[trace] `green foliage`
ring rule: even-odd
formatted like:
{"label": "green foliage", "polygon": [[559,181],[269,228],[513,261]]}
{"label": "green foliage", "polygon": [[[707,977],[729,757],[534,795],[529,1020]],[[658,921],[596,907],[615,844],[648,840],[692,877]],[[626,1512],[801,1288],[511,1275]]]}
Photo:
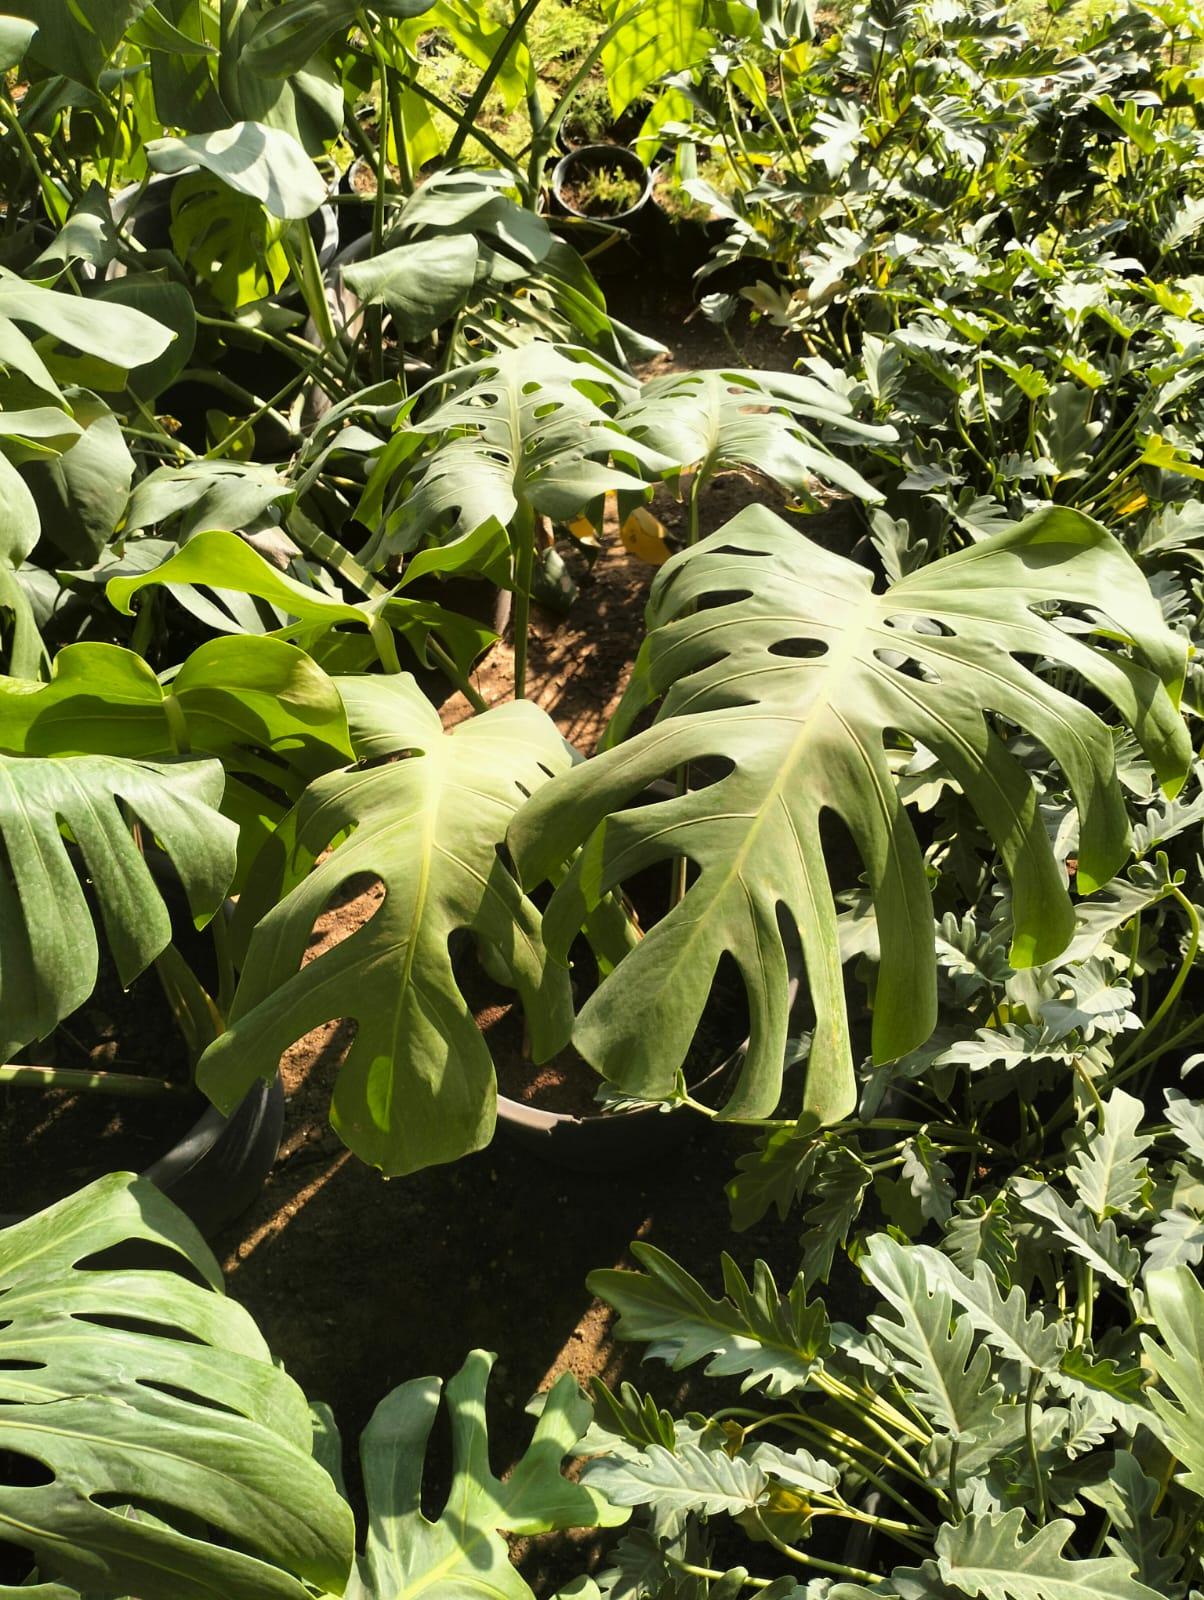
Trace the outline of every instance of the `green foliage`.
{"label": "green foliage", "polygon": [[[8,1538],[31,1552],[39,1567],[30,1583],[3,1592],[41,1600],[92,1600],[134,1592],[151,1600],[194,1600],[219,1592],[236,1600],[298,1600],[317,1594],[360,1600],[394,1600],[423,1593],[534,1600],[512,1564],[502,1530],[527,1535],[571,1527],[616,1526],[630,1515],[561,1473],[562,1462],[583,1434],[591,1408],[571,1376],[562,1376],[545,1397],[532,1441],[503,1483],[489,1469],[485,1395],[494,1356],[476,1349],[445,1388],[433,1377],[405,1382],[380,1403],[359,1440],[369,1519],[365,1548],[356,1555],[354,1519],[344,1498],[340,1437],[327,1408],[309,1404],[273,1358],[249,1315],[224,1297],[218,1265],[188,1221],[148,1181],[117,1173],[0,1234],[0,1394],[5,1404],[5,1460],[0,1472],[0,1512]],[[434,1521],[422,1512],[425,1453],[442,1395],[451,1424],[453,1479],[444,1509]],[[131,1249],[156,1250],[155,1265],[113,1264],[111,1252]],[[29,1465],[41,1463],[52,1477],[30,1484]]]}
{"label": "green foliage", "polygon": [[[1124,862],[1127,829],[1110,736],[1095,715],[1031,673],[1016,657],[1038,651],[1076,671],[1130,721],[1160,779],[1176,792],[1189,761],[1185,729],[1172,703],[1182,676],[1182,646],[1163,624],[1149,591],[1115,539],[1077,512],[1054,508],[874,594],[867,571],[823,550],[759,507],[662,567],[649,602],[649,635],[600,756],[550,785],[517,819],[510,841],[526,883],[535,884],[583,847],[548,908],[548,941],[562,959],[584,915],[628,874],[667,855],[684,854],[698,870],[684,897],[624,962],[625,1005],[616,1008],[604,983],[583,1010],[574,1036],[579,1049],[609,1079],[645,1099],[670,1097],[722,953],[734,956],[748,993],[752,1042],[723,1114],[764,1118],[778,1105],[788,1024],[785,947],[777,911],[783,906],[798,928],[816,1020],[800,1114],[813,1125],[837,1121],[854,1109],[855,1089],[835,908],[818,824],[821,810],[834,810],[853,835],[875,904],[880,958],[875,984],[873,1054],[883,1063],[923,1044],[935,1023],[935,964],[929,891],[920,854],[890,775],[883,737],[894,728],[934,751],[980,817],[1012,879],[1011,961],[1019,968],[1052,961],[1072,937],[1074,918],[1028,778],[982,715],[990,709],[1022,723],[1060,762],[1080,813],[1079,890],[1105,883]],[[1081,603],[1097,606],[1149,665],[1092,649],[1036,612],[1038,603],[1059,601],[1069,584]],[[648,784],[682,764],[719,760],[731,770],[672,800],[636,805]],[[624,739],[637,716],[656,703],[654,727]]]}
{"label": "green foliage", "polygon": [[[352,1552],[354,1521],[330,1479],[312,1458],[309,1410],[301,1390],[276,1366],[249,1315],[223,1297],[219,1267],[191,1225],[147,1181],[117,1174],[0,1233],[0,1395],[4,1401],[6,1471],[0,1471],[0,1512],[7,1537],[31,1552],[44,1575],[94,1594],[138,1593],[152,1600],[198,1600],[217,1591],[242,1600],[302,1600],[314,1587],[341,1591]],[[154,1244],[178,1271],[101,1267],[93,1258],[134,1241]],[[20,1465],[33,1462],[49,1468],[50,1481],[30,1488]]]}
{"label": "green foliage", "polygon": [[[448,939],[466,929],[503,963],[523,1001],[537,1061],[560,1049],[572,1024],[566,973],[543,960],[538,915],[500,859],[497,850],[519,804],[573,758],[547,715],[528,702],[502,706],[448,733],[409,677],[342,679],[357,764],[313,782],[260,858],[238,912],[243,937],[249,936],[228,1028],[203,1057],[198,1080],[219,1106],[234,1107],[257,1076],[273,1075],[283,1051],[313,1027],[347,1016],[359,1025],[332,1095],[332,1122],[357,1155],[391,1175],[456,1158],[490,1142],[496,1113],[490,1054],[461,991]],[[315,921],[339,888],[364,873],[384,883],[385,899],[366,923],[316,960],[302,965]]]}

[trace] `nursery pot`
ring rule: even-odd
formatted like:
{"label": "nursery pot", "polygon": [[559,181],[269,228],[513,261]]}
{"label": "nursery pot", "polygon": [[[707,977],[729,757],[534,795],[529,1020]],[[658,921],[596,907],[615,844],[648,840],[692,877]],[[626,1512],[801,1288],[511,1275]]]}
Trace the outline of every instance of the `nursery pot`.
{"label": "nursery pot", "polygon": [[[283,1083],[278,1074],[269,1084],[258,1079],[228,1118],[207,1102],[199,1090],[190,1096],[194,1119],[144,1171],[144,1175],[185,1212],[202,1233],[210,1237],[241,1215],[259,1193],[276,1159],[282,1134],[285,1104]],[[160,885],[179,935],[177,942],[204,972],[204,958],[209,955],[205,935],[195,933],[180,886],[165,858],[148,853],[146,862]],[[73,1189],[102,1174],[103,1169],[75,1178],[67,1188]],[[0,1215],[0,1227],[19,1220],[25,1212]],[[228,915],[233,905],[229,903],[218,915]],[[17,1091],[33,1095],[41,1092],[33,1089]],[[148,968],[147,981],[156,981]],[[153,1108],[153,1100],[141,1104]]]}
{"label": "nursery pot", "polygon": [[[557,162],[552,175],[552,192],[558,206],[566,215],[601,224],[626,225],[639,216],[648,205],[653,186],[652,174],[636,154],[625,146],[608,144],[591,144],[572,149]],[[622,209],[608,212],[584,210],[574,191],[594,175],[616,170],[639,185],[638,199]]]}

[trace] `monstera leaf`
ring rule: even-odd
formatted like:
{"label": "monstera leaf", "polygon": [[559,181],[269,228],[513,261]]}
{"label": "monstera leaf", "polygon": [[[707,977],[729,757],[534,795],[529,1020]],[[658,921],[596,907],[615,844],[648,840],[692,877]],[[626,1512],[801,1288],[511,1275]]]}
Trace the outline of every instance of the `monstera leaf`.
{"label": "monstera leaf", "polygon": [[646,384],[639,399],[621,411],[616,420],[627,433],[705,481],[719,471],[740,466],[753,466],[797,494],[806,494],[812,480],[819,477],[869,501],[882,499],[856,470],[832,454],[805,425],[816,422],[844,438],[889,441],[897,437],[894,428],[865,424],[854,419],[849,401],[814,378],[793,374],[737,370],[701,370],[670,374]]}
{"label": "monstera leaf", "polygon": [[0,1056],[44,1036],[88,998],[96,982],[98,952],[92,917],[62,830],[76,843],[92,886],[121,982],[127,986],[166,946],[172,937],[169,913],[131,830],[135,824],[173,860],[199,927],[215,914],[234,874],[237,827],[219,813],[224,777],[217,761],[190,760],[162,763],[89,755],[45,759],[0,754],[0,830],[10,870],[0,878]]}
{"label": "monstera leaf", "polygon": [[[572,1022],[566,972],[544,960],[537,913],[499,857],[498,848],[523,798],[570,764],[573,755],[543,711],[526,702],[504,704],[447,733],[411,677],[342,679],[355,749],[363,764],[315,781],[277,833],[280,849],[261,856],[238,913],[247,926],[266,910],[251,936],[227,1031],[205,1052],[198,1079],[215,1104],[230,1109],[258,1075],[271,1077],[282,1052],[311,1029],[338,1018],[353,1017],[359,1028],[333,1091],[331,1121],[354,1153],[392,1176],[455,1158],[490,1142],[495,1118],[494,1076],[489,1052],[458,986],[447,942],[457,929],[469,929],[506,962],[526,1008],[536,1060],[564,1044]],[[365,872],[383,881],[386,897],[369,921],[309,965],[301,966],[315,921],[341,887]],[[310,872],[311,864],[333,844],[335,848]]]}
{"label": "monstera leaf", "polygon": [[51,681],[43,684],[0,679],[0,752],[32,756],[108,755],[137,760],[169,760],[182,754],[220,759],[227,776],[221,811],[238,824],[239,874],[233,887],[240,888],[242,873],[286,811],[276,794],[294,802],[309,782],[352,756],[345,711],[333,681],[298,647],[270,637],[218,638],[198,647],[165,684],[136,653],[109,644],[85,643],[64,647],[55,657]]}
{"label": "monstera leaf", "polygon": [[[349,602],[280,571],[235,533],[213,528],[195,535],[180,549],[150,570],[110,579],[105,589],[111,603],[124,613],[131,614],[133,597],[144,588],[164,585],[209,625],[239,632],[254,619],[242,619],[229,597],[247,595],[273,606],[282,622],[277,635],[293,639],[321,661],[327,649],[337,649],[343,637],[334,633],[350,624],[366,629],[382,663],[391,671],[399,668],[394,629],[408,639],[424,665],[427,637],[436,632],[446,640],[448,651],[459,665],[465,668],[495,636],[474,623],[431,602],[412,598],[399,591],[421,576],[437,553],[430,551],[410,564],[402,584],[359,602]],[[197,592],[198,588],[212,589],[221,607]]]}
{"label": "monstera leaf", "polygon": [[[451,375],[452,394],[423,419],[414,422],[412,409],[404,414],[368,485],[358,518],[379,530],[362,557],[370,566],[414,548],[428,536],[460,540],[491,527],[498,534],[497,549],[506,554],[505,531],[539,513],[566,521],[610,489],[645,490],[647,481],[609,463],[612,452],[621,451],[657,474],[666,463],[653,452],[628,438],[606,409],[634,396],[634,381],[587,352],[535,342],[501,352]],[[414,482],[407,475],[389,499],[394,475],[430,440]]]}
{"label": "monstera leaf", "polygon": [[166,173],[181,173],[199,165],[238,193],[258,201],[274,217],[281,220],[304,220],[322,204],[328,194],[325,182],[297,139],[285,129],[247,120],[211,133],[156,139],[147,144],[147,158],[154,169]]}
{"label": "monstera leaf", "polygon": [[[145,1600],[306,1600],[313,1589],[342,1591],[353,1557],[354,1519],[330,1478],[313,1458],[311,1421],[305,1396],[276,1365],[249,1315],[224,1297],[218,1265],[191,1224],[147,1181],[116,1173],[0,1234],[0,1528],[4,1538],[30,1551],[47,1586],[4,1592],[67,1597],[66,1583],[88,1595],[137,1595]],[[180,1272],[99,1265],[100,1254],[128,1245],[155,1246]],[[29,1471],[31,1463],[45,1468],[45,1482]]]}
{"label": "monstera leaf", "polygon": [[[1029,779],[994,724],[996,716],[1018,725],[1044,744],[1064,771],[1081,816],[1078,885],[1084,894],[1111,878],[1124,859],[1129,835],[1108,728],[1095,713],[1024,664],[1045,658],[1072,669],[1132,727],[1164,785],[1175,790],[1186,774],[1191,748],[1176,706],[1185,654],[1129,556],[1104,529],[1079,513],[1054,507],[875,593],[870,572],[822,549],[758,506],[660,570],[648,609],[648,636],[602,753],[535,795],[511,829],[510,843],[525,884],[538,883],[584,845],[544,915],[548,947],[563,957],[585,914],[613,885],[657,860],[684,855],[696,869],[685,895],[585,1004],[574,1037],[580,1051],[611,1080],[644,1099],[670,1097],[724,951],[733,954],[748,993],[752,1044],[723,1114],[763,1118],[778,1104],[788,1029],[788,969],[780,909],[798,926],[816,1022],[801,1114],[817,1124],[838,1120],[854,1107],[854,1080],[835,911],[818,824],[828,809],[845,823],[859,852],[876,909],[881,952],[873,1016],[873,1057],[885,1061],[921,1044],[935,1025],[935,968],[932,907],[920,852],[884,755],[892,730],[926,746],[949,771],[995,841],[1012,881],[1012,965],[1020,968],[1054,959],[1074,934],[1074,914]],[[1067,595],[1102,619],[1099,634],[1131,643],[1134,658],[1096,648],[1040,613]],[[688,763],[702,763],[692,790],[658,803],[643,802],[646,786]],[[637,716],[663,696],[654,726],[623,743]]]}
{"label": "monstera leaf", "polygon": [[368,1544],[346,1593],[347,1600],[402,1600],[428,1594],[441,1600],[533,1600],[532,1592],[513,1565],[501,1530],[525,1536],[576,1527],[615,1526],[628,1520],[629,1510],[612,1508],[598,1492],[563,1477],[560,1465],[584,1433],[593,1411],[571,1374],[563,1374],[548,1393],[530,1447],[502,1483],[489,1468],[485,1394],[494,1356],[476,1349],[446,1386],[445,1397],[452,1433],[452,1483],[442,1515],[433,1522],[422,1513],[421,1494],[427,1444],[439,1408],[442,1384],[437,1378],[416,1379],[399,1387],[380,1404],[359,1441],[369,1516]]}

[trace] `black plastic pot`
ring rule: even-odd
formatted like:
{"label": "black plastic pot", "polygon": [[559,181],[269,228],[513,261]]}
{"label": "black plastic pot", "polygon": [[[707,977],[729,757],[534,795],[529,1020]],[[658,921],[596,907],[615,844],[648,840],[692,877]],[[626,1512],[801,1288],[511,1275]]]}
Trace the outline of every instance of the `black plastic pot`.
{"label": "black plastic pot", "polygon": [[145,1175],[184,1211],[205,1236],[211,1236],[243,1214],[258,1195],[275,1162],[282,1137],[285,1107],[284,1084],[278,1074],[269,1084],[258,1080],[229,1118],[208,1104],[188,1133],[147,1169]]}
{"label": "black plastic pot", "polygon": [[[652,195],[653,179],[649,170],[633,151],[622,145],[592,144],[572,149],[559,160],[553,170],[551,188],[557,205],[566,215],[605,226],[627,227],[645,210]],[[587,178],[592,174],[617,168],[640,185],[639,197],[634,204],[618,212],[602,215],[582,211],[566,194],[568,187]]]}

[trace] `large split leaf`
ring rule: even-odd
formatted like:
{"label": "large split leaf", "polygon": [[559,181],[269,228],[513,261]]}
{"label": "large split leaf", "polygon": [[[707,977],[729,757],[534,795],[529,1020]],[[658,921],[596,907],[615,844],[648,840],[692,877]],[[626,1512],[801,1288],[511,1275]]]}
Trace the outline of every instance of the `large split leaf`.
{"label": "large split leaf", "polygon": [[[1078,887],[1086,892],[1111,878],[1125,856],[1129,833],[1109,729],[1096,714],[1025,664],[1046,658],[1073,669],[1133,727],[1163,784],[1173,790],[1186,774],[1191,748],[1176,706],[1185,658],[1138,569],[1106,530],[1074,510],[1053,507],[874,593],[870,572],[821,548],[758,506],[662,567],[652,590],[648,635],[601,754],[533,798],[510,833],[524,882],[536,884],[582,847],[545,915],[549,947],[563,956],[588,909],[616,884],[659,859],[685,855],[697,871],[684,896],[584,1006],[574,1037],[579,1049],[606,1077],[646,1099],[671,1096],[722,955],[732,953],[748,993],[752,1042],[724,1115],[766,1117],[778,1102],[788,1029],[789,985],[782,912],[798,927],[816,1021],[801,1112],[810,1120],[829,1123],[852,1111],[855,1095],[836,915],[819,828],[828,809],[845,823],[860,854],[876,909],[881,951],[873,1016],[873,1057],[887,1061],[922,1043],[936,1022],[933,916],[922,860],[888,766],[884,747],[900,733],[930,749],[959,785],[995,841],[1012,881],[1012,966],[1052,960],[1074,935],[1074,915],[1030,779],[997,730],[996,715],[1030,732],[1061,765],[1081,815]],[[1135,658],[1097,648],[1040,613],[1067,595],[1101,616],[1100,632],[1130,643]],[[647,785],[688,763],[710,763],[692,791],[646,804]],[[655,725],[625,740],[637,716],[660,699]]]}
{"label": "large split leaf", "polygon": [[46,758],[0,755],[0,831],[9,870],[0,876],[0,1058],[50,1031],[89,997],[96,982],[98,951],[93,919],[64,832],[75,842],[89,877],[121,982],[128,985],[167,945],[171,937],[170,915],[131,830],[140,822],[146,843],[155,842],[173,861],[199,926],[215,914],[234,874],[237,828],[218,811],[224,785],[221,765],[209,759],[162,763],[91,755]]}
{"label": "large split leaf", "polygon": [[[262,856],[239,914],[250,918],[270,905],[251,937],[227,1032],[210,1047],[199,1068],[200,1084],[221,1108],[234,1106],[257,1076],[272,1076],[281,1053],[312,1028],[343,1017],[356,1019],[357,1034],[334,1086],[331,1121],[355,1154],[390,1174],[405,1173],[482,1148],[492,1137],[495,1117],[494,1076],[489,1051],[458,985],[448,938],[467,928],[504,960],[524,1001],[537,1061],[562,1046],[572,1023],[566,972],[544,958],[538,915],[497,853],[516,808],[573,757],[546,714],[528,702],[504,704],[447,733],[412,678],[342,679],[357,754],[372,761],[315,781],[278,832],[279,852]],[[316,918],[348,879],[367,872],[384,882],[385,899],[368,922],[309,965],[301,965]],[[311,871],[312,863],[332,844],[336,847]]]}
{"label": "large split leaf", "polygon": [[638,400],[620,411],[616,421],[635,438],[706,479],[725,469],[750,465],[802,496],[817,477],[849,492],[873,501],[882,498],[857,471],[832,453],[806,425],[816,423],[842,438],[889,440],[896,436],[894,428],[858,423],[847,399],[814,378],[795,374],[723,369],[668,374],[645,385]]}
{"label": "large split leaf", "polygon": [[[500,353],[437,382],[452,384],[452,394],[420,421],[404,415],[369,484],[359,518],[379,529],[363,556],[370,565],[416,547],[426,537],[463,540],[483,529],[496,529],[500,539],[521,515],[534,511],[565,521],[610,489],[644,490],[645,480],[610,463],[617,450],[659,469],[663,459],[629,439],[609,414],[619,400],[633,398],[634,381],[585,352],[534,342]],[[404,473],[396,490],[391,486],[398,469],[423,445],[428,446],[415,482]],[[383,518],[372,514],[375,507],[384,507]]]}
{"label": "large split leaf", "polygon": [[332,680],[299,648],[276,638],[218,638],[200,646],[165,684],[136,653],[111,645],[86,643],[65,647],[56,654],[49,684],[0,680],[0,751],[31,756],[107,755],[140,760],[170,760],[181,755],[219,758],[227,775],[221,810],[238,824],[240,875],[288,808],[276,796],[295,802],[308,782],[352,756],[344,708]]}
{"label": "large split leaf", "polygon": [[626,1521],[630,1512],[610,1506],[599,1493],[563,1477],[560,1466],[588,1425],[592,1409],[571,1374],[563,1374],[547,1395],[530,1447],[502,1483],[489,1468],[485,1394],[494,1356],[477,1349],[445,1387],[452,1437],[452,1484],[439,1519],[430,1521],[421,1508],[425,1453],[439,1407],[442,1384],[437,1378],[416,1379],[397,1388],[377,1409],[361,1439],[360,1450],[370,1521],[367,1546],[345,1595],[352,1600],[532,1600],[532,1592],[513,1565],[502,1531],[530,1535],[573,1527],[614,1526]]}
{"label": "large split leaf", "polygon": [[[249,1315],[222,1294],[220,1269],[193,1226],[148,1182],[117,1173],[0,1234],[0,1535],[33,1553],[42,1578],[66,1582],[90,1595],[135,1595],[150,1600],[306,1600],[311,1585],[341,1593],[352,1560],[354,1527],[350,1511],[312,1455],[309,1410],[303,1393],[276,1365]],[[156,1245],[182,1272],[96,1265],[100,1253],[136,1242]],[[28,1471],[6,1472],[14,1459],[47,1467],[50,1481],[31,1485]]]}

